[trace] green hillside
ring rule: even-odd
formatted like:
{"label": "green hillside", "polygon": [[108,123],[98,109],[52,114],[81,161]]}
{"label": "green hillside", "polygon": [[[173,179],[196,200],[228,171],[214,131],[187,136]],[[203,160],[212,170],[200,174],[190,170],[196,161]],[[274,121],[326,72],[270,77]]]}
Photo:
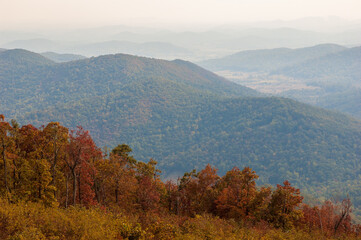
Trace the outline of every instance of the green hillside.
{"label": "green hillside", "polygon": [[316,81],[321,82],[328,84],[337,84],[341,86],[347,84],[351,84],[356,82],[360,83],[361,69],[361,47],[356,47],[354,48],[346,49],[342,51],[323,56],[299,63],[292,66],[285,67],[272,72],[274,74],[282,74],[293,77],[303,79],[314,82]]}
{"label": "green hillside", "polygon": [[287,96],[294,97],[299,100],[307,102],[311,99],[315,99],[313,103],[322,107],[339,111],[344,112],[361,119],[361,47],[355,47],[338,52],[290,66],[271,72],[271,74],[280,74],[299,79],[304,82],[309,86],[316,87],[316,91],[301,93],[296,92],[292,94],[287,94]]}
{"label": "green hillside", "polygon": [[[4,61],[4,68],[0,68],[0,85],[2,96],[2,100],[0,103],[0,108],[5,115],[10,116],[16,116],[24,113],[43,109],[61,103],[66,103],[92,97],[107,95],[122,89],[123,85],[132,82],[136,82],[155,78],[160,79],[164,78],[174,82],[184,83],[195,88],[221,94],[241,96],[248,96],[259,95],[256,91],[250,89],[230,82],[189,62],[179,60],[169,61],[144,58],[121,54],[104,56],[59,64],[56,64],[40,55],[23,50],[19,50],[23,61],[19,62],[12,61],[13,53],[19,54],[13,51],[5,51],[0,56],[0,65]],[[41,66],[35,65],[39,62],[43,63]],[[44,63],[39,60],[44,60]]]}
{"label": "green hillside", "polygon": [[[267,91],[267,84],[269,88],[267,92],[291,98],[325,108],[340,111],[361,119],[360,97],[361,81],[360,83],[361,69],[361,47],[345,48],[341,46],[332,44],[324,44],[308,48],[290,49],[283,48],[278,49],[247,51],[242,52],[219,59],[205,61],[200,63],[202,66],[215,71],[227,71],[236,75],[240,72],[253,72],[254,75],[260,74],[260,78],[254,77],[239,79],[240,84],[250,81],[252,86],[260,86]],[[290,86],[296,83],[299,88],[289,90],[281,86]],[[265,79],[267,82],[265,86]]]}
{"label": "green hillside", "polygon": [[[201,169],[208,162],[219,168],[221,174],[234,166],[242,167],[249,166],[256,170],[262,176],[261,183],[280,183],[287,179],[304,191],[320,196],[329,196],[334,191],[346,193],[352,188],[344,183],[359,186],[358,176],[361,169],[358,165],[361,154],[361,122],[340,114],[309,106],[289,99],[279,98],[256,97],[257,93],[249,89],[232,83],[189,62],[156,60],[125,55],[109,55],[61,64],[52,64],[32,69],[17,80],[16,89],[2,78],[1,82],[8,90],[1,87],[1,109],[6,109],[8,118],[14,117],[23,124],[30,123],[40,126],[50,121],[60,121],[63,125],[73,128],[79,124],[90,130],[91,134],[99,145],[112,147],[120,143],[127,143],[133,148],[135,157],[140,160],[154,159],[158,161],[164,177],[171,177],[194,168]],[[17,95],[20,90],[24,95]]]}
{"label": "green hillside", "polygon": [[13,49],[11,50],[4,50],[0,51],[0,65],[2,68],[6,66],[9,67],[29,66],[33,66],[50,65],[54,62],[47,58],[40,55],[26,50],[20,49]]}
{"label": "green hillside", "polygon": [[113,146],[122,141],[132,146],[136,158],[144,160],[155,158],[166,175],[175,175],[179,172],[188,171],[194,168],[201,169],[208,163],[216,165],[222,174],[232,166],[250,166],[263,175],[262,182],[275,184],[287,179],[304,188],[314,187],[321,188],[327,185],[337,186],[347,180],[353,180],[360,168],[355,168],[360,157],[361,135],[361,123],[345,116],[296,102],[288,99],[276,98],[223,98],[190,88],[181,84],[175,84],[165,80],[155,80],[136,84],[130,84],[117,93],[54,107],[24,116],[23,122],[30,119],[32,123],[39,125],[45,122],[59,120],[67,126],[83,125],[101,145]]}

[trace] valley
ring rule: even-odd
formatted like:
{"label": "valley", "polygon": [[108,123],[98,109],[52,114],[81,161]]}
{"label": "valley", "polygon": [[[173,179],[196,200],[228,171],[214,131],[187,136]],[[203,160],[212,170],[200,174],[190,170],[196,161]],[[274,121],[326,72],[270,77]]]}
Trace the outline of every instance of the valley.
{"label": "valley", "polygon": [[315,86],[310,86],[306,84],[302,81],[287,76],[281,75],[269,75],[265,73],[251,72],[237,72],[225,70],[223,71],[219,71],[215,72],[216,74],[232,81],[236,83],[256,90],[263,93],[273,95],[281,95],[283,92],[290,91],[315,90],[320,88]]}
{"label": "valley", "polygon": [[[56,63],[38,54],[22,50],[10,50],[0,53],[0,69],[1,109],[8,118],[14,118],[22,124],[33,124],[38,127],[49,122],[58,122],[71,129],[80,125],[89,130],[96,143],[101,146],[112,147],[122,143],[130,145],[134,151],[134,156],[141,161],[146,161],[151,158],[157,160],[165,178],[170,177],[176,178],[179,172],[202,168],[209,163],[216,167],[221,174],[233,166],[250,166],[262,175],[259,181],[263,184],[276,184],[288,179],[305,192],[317,196],[331,196],[336,192],[343,194],[355,191],[341,187],[345,183],[351,183],[355,187],[361,183],[354,182],[359,170],[357,162],[360,157],[361,133],[361,122],[351,117],[280,97],[269,97],[249,88],[231,82],[190,62],[178,60],[172,61],[159,60],[122,54],[108,55],[63,63]],[[355,205],[359,202],[357,195],[352,195]]]}
{"label": "valley", "polygon": [[361,78],[361,60],[360,47],[347,48],[333,44],[322,44],[311,47],[294,49],[281,48],[277,49],[269,49],[240,52],[223,58],[204,61],[199,63],[202,66],[214,71],[218,74],[233,81],[264,93],[279,96],[292,98],[310,104],[345,113],[357,118],[361,118],[360,106],[361,100],[360,90]]}
{"label": "valley", "polygon": [[236,1],[232,0],[216,1],[186,0],[180,1],[112,0],[72,1],[19,0],[2,2],[0,9],[0,240],[240,240],[361,240],[361,0],[322,0],[284,1],[276,0]]}

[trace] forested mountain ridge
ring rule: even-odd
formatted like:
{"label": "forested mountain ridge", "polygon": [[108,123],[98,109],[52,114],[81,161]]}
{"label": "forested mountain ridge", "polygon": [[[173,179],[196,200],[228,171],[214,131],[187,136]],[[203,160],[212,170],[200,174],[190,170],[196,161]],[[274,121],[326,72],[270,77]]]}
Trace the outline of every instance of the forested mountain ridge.
{"label": "forested mountain ridge", "polygon": [[[21,112],[27,112],[62,103],[74,101],[89,97],[93,97],[108,94],[116,91],[129,82],[135,82],[146,79],[159,78],[165,78],[175,82],[185,83],[195,88],[221,94],[240,95],[259,95],[256,91],[237,85],[222,78],[193,64],[179,60],[171,61],[159,60],[144,58],[121,54],[113,55],[108,55],[65,63],[55,63],[38,54],[33,53],[23,50],[10,50],[1,53],[0,63],[4,62],[4,67],[0,74],[0,86],[2,89],[3,98],[0,104],[2,111],[7,115],[12,116],[16,115],[16,111]],[[20,56],[21,62],[12,62],[14,53]],[[34,63],[29,55],[36,59]],[[42,66],[37,66],[39,62]]]}
{"label": "forested mountain ridge", "polygon": [[284,96],[315,105],[349,114],[355,117],[361,118],[361,97],[360,93],[361,85],[361,47],[357,47],[347,48],[332,44],[324,44],[308,48],[292,49],[277,49],[246,51],[235,54],[221,59],[217,59],[201,62],[200,65],[215,71],[224,71],[218,73],[236,82],[271,94]]}
{"label": "forested mountain ridge", "polygon": [[312,103],[325,108],[337,110],[350,114],[361,119],[361,47],[353,47],[355,48],[346,49],[342,51],[306,61],[295,65],[282,68],[271,72],[271,74],[276,75],[281,74],[295,79],[299,79],[309,86],[315,88],[313,90],[302,92],[285,92],[283,96],[293,97],[299,100]]}
{"label": "forested mountain ridge", "polygon": [[[339,78],[350,81],[351,80],[360,82],[361,70],[361,47],[353,47],[355,48],[346,49],[338,52],[332,53],[305,61],[299,63],[294,65],[284,67],[271,72],[273,74],[277,74],[281,73],[288,76],[305,79],[309,81],[314,80],[322,81],[330,84],[329,82],[331,79],[331,84],[337,84],[336,80]],[[341,83],[337,83],[340,85],[343,85]]]}
{"label": "forested mountain ridge", "polygon": [[[22,120],[29,119],[37,125],[57,119],[67,126],[75,126],[81,124],[90,130],[95,139],[100,139],[101,144],[109,144],[113,146],[120,141],[128,143],[133,148],[136,157],[143,160],[151,158],[157,159],[165,175],[176,175],[181,171],[188,171],[193,167],[199,169],[209,162],[218,168],[221,174],[231,166],[250,166],[262,174],[261,182],[276,184],[287,178],[312,194],[316,190],[325,195],[337,190],[343,191],[342,186],[345,182],[354,180],[360,168],[357,163],[360,156],[361,136],[361,122],[347,117],[286,99],[276,98],[219,98],[196,92],[191,95],[183,94],[186,88],[162,81],[156,84],[131,85],[120,92],[111,96],[87,99],[64,106],[57,106],[27,115]],[[175,87],[181,90],[178,95],[171,91]],[[153,89],[155,85],[161,91],[157,94]],[[136,92],[149,94],[139,96]],[[327,193],[322,187],[328,185]]]}
{"label": "forested mountain ridge", "polygon": [[25,50],[21,49],[12,49],[10,50],[6,50],[0,51],[0,65],[2,68],[9,67],[19,67],[28,65],[31,66],[51,65],[55,63],[51,60],[39,54]]}
{"label": "forested mountain ridge", "polygon": [[[359,182],[355,179],[360,169],[357,163],[360,158],[361,134],[361,125],[359,121],[346,116],[283,98],[253,97],[260,96],[257,92],[230,82],[189,62],[179,60],[167,61],[117,54],[59,64],[52,63],[11,75],[1,74],[1,109],[11,118],[15,118],[22,123],[32,123],[38,126],[50,121],[59,121],[67,127],[73,128],[79,125],[89,129],[96,142],[111,147],[123,142],[129,144],[134,150],[134,156],[139,160],[156,159],[165,176],[177,176],[179,172],[202,168],[205,164],[209,163],[219,168],[221,174],[233,166],[250,166],[262,174],[261,183],[281,183],[284,179],[288,179],[309,192],[320,196],[331,195],[333,191],[340,191],[344,193],[351,190],[343,186],[345,182],[358,186]],[[13,82],[7,81],[6,77],[12,76]]]}

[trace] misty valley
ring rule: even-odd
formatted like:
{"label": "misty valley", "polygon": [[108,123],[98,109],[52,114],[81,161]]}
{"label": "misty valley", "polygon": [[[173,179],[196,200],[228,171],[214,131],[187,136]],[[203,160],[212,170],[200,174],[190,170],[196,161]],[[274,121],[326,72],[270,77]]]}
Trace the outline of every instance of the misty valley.
{"label": "misty valley", "polygon": [[335,25],[317,18],[299,20],[221,25],[202,31],[191,30],[181,31],[141,27],[113,26],[52,31],[0,31],[0,239],[272,239],[361,239],[361,22],[336,21]]}

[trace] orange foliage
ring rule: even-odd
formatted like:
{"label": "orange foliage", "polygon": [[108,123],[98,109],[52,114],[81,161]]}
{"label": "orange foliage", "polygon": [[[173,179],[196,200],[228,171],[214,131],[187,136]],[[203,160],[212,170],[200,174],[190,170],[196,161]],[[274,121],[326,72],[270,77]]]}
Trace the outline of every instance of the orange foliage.
{"label": "orange foliage", "polygon": [[[160,171],[156,168],[157,162],[151,159],[146,163],[135,160],[130,154],[132,150],[127,144],[119,145],[112,150],[109,156],[103,156],[88,132],[81,127],[71,131],[57,123],[50,123],[45,127],[38,129],[31,125],[20,126],[14,121],[10,123],[6,122],[4,116],[0,114],[0,199],[6,199],[7,204],[37,202],[43,206],[49,206],[59,215],[66,219],[59,210],[55,210],[57,205],[67,208],[71,205],[86,206],[90,211],[82,214],[89,214],[104,222],[110,222],[117,230],[103,233],[111,239],[186,239],[209,238],[222,239],[227,238],[236,239],[240,236],[251,236],[255,239],[293,239],[276,229],[293,231],[300,239],[307,238],[313,234],[330,237],[335,236],[357,237],[361,227],[352,224],[351,215],[351,201],[347,199],[336,203],[329,201],[320,206],[311,207],[302,203],[303,198],[299,189],[294,188],[287,180],[273,191],[268,187],[256,187],[257,174],[248,166],[241,170],[236,167],[227,172],[223,177],[218,176],[217,169],[209,165],[198,172],[194,170],[184,175],[177,184],[171,181],[164,182],[159,178]],[[24,226],[20,223],[15,223],[18,219],[11,219],[18,213],[8,211],[0,207],[0,237],[14,236],[16,240],[33,236],[50,237],[49,229],[40,228],[35,225]],[[124,212],[135,219],[132,223],[120,223],[111,216]],[[89,226],[85,226],[84,239],[90,239],[95,232]],[[253,226],[256,231],[242,230],[237,226],[241,222],[247,226]],[[69,233],[56,229],[59,239],[66,239]],[[75,208],[69,208],[68,214],[84,221],[82,217],[73,212]],[[109,215],[104,218],[100,217],[102,212]],[[6,219],[10,219],[13,223],[9,224]],[[16,224],[22,227],[14,229]],[[220,225],[223,231],[217,231]]]}

